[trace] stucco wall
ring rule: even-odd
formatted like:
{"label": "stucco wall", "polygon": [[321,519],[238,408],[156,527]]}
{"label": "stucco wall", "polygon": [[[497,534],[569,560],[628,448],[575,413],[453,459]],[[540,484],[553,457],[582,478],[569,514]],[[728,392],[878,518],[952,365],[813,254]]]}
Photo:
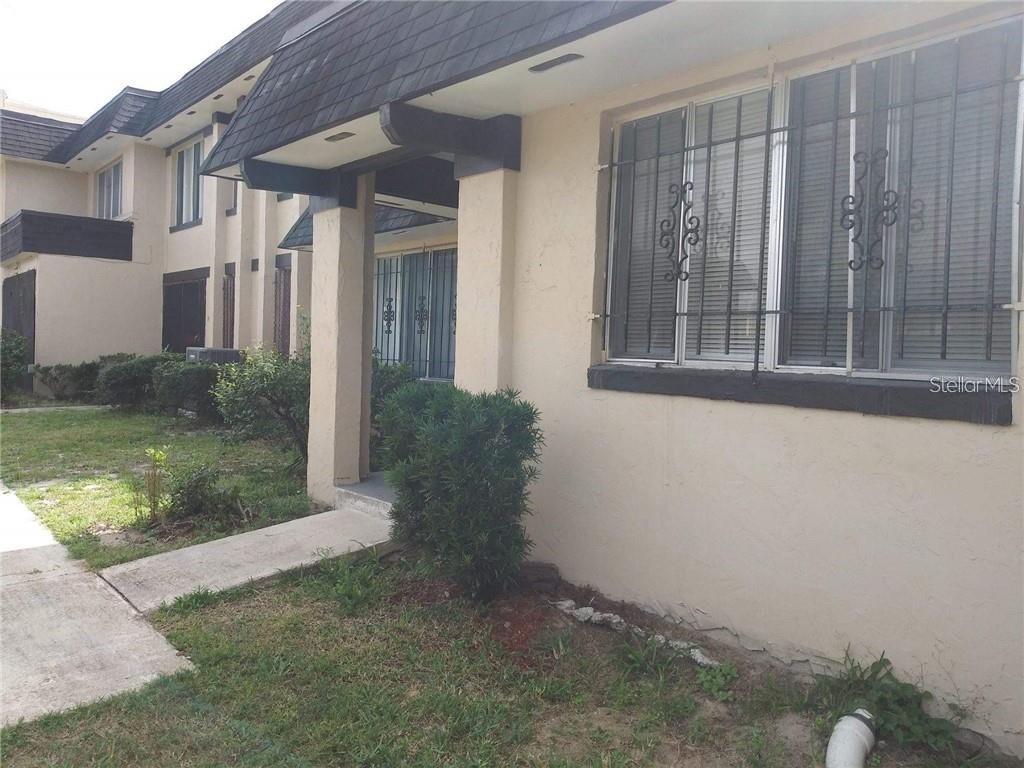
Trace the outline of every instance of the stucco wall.
{"label": "stucco wall", "polygon": [[[975,712],[969,725],[995,738],[1005,748],[1024,754],[1024,429],[1020,424],[1021,396],[1015,398],[1016,425],[996,427],[587,389],[587,367],[601,358],[599,324],[591,316],[603,308],[604,197],[599,166],[611,119],[664,94],[685,92],[777,60],[843,45],[860,25],[851,26],[747,57],[524,118],[522,167],[516,190],[511,384],[540,407],[547,442],[529,526],[537,557],[557,562],[568,579],[644,605],[787,661],[841,659],[846,646],[863,659],[885,652],[904,676]],[[490,290],[493,279],[466,266],[495,234],[460,219],[459,298]],[[460,345],[456,380],[473,378],[473,360]],[[908,21],[905,11],[870,21],[880,30]],[[934,4],[915,11],[923,17],[938,13]]]}
{"label": "stucco wall", "polygon": [[0,185],[3,191],[1,220],[5,220],[19,210],[26,209],[76,215],[88,215],[88,175],[65,170],[59,167],[15,160],[6,156],[0,159]]}
{"label": "stucco wall", "polygon": [[[121,261],[46,254],[41,254],[30,263],[26,263],[22,269],[36,268],[36,362],[41,365],[82,362],[115,352],[153,353],[160,348],[160,322],[144,322],[153,314],[152,275],[148,265]],[[4,269],[5,278],[12,273]]]}

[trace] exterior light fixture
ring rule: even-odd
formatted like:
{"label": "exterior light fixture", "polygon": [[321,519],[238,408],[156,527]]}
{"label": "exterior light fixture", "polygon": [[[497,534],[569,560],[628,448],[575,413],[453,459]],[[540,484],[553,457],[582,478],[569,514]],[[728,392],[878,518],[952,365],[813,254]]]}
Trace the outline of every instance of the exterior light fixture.
{"label": "exterior light fixture", "polygon": [[528,71],[536,73],[544,72],[561,65],[584,58],[583,54],[569,53],[558,57],[542,62],[530,67]]}
{"label": "exterior light fixture", "polygon": [[337,142],[351,137],[355,135],[355,134],[351,132],[344,131],[329,136],[324,139],[325,141],[330,142]]}
{"label": "exterior light fixture", "polygon": [[195,110],[192,110],[185,113],[189,116],[197,114]]}
{"label": "exterior light fixture", "polygon": [[250,74],[243,78],[243,81],[249,81],[255,78],[257,76],[253,74]]}
{"label": "exterior light fixture", "polygon": [[223,94],[222,93],[214,95],[212,100],[218,100],[223,97]]}
{"label": "exterior light fixture", "polygon": [[163,127],[166,129],[170,129],[172,126],[172,124],[168,124]]}

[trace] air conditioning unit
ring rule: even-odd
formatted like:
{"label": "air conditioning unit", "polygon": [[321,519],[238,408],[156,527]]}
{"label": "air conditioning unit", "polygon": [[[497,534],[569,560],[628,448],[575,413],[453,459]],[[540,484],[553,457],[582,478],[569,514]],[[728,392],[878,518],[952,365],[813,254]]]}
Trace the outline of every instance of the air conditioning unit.
{"label": "air conditioning unit", "polygon": [[229,363],[240,362],[242,358],[241,351],[236,349],[228,348],[200,347],[186,347],[186,360],[189,361],[220,363]]}

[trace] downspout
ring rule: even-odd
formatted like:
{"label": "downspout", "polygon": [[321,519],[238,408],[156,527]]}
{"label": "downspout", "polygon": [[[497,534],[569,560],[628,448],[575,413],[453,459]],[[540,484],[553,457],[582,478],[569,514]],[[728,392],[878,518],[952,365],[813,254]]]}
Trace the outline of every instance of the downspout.
{"label": "downspout", "polygon": [[836,723],[828,743],[826,757],[826,768],[863,768],[867,758],[875,743],[875,725],[873,716],[866,709],[857,709],[852,714],[844,716]]}

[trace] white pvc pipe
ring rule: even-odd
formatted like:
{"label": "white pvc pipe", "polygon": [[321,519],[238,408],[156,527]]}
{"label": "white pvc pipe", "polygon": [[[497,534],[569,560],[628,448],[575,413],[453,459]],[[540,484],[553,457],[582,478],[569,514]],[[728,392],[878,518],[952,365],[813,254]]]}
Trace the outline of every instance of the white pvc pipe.
{"label": "white pvc pipe", "polygon": [[844,716],[837,722],[828,743],[826,758],[826,768],[864,768],[865,762],[875,743],[874,726],[874,718],[867,710],[857,709],[853,714]]}

